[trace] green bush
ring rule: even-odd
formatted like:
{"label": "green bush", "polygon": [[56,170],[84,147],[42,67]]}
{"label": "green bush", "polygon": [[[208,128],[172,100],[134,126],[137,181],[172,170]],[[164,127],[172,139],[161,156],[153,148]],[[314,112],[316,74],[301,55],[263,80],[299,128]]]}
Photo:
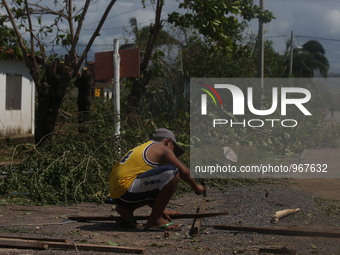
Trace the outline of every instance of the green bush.
{"label": "green bush", "polygon": [[23,160],[21,165],[10,166],[5,169],[8,173],[6,177],[0,181],[0,193],[7,196],[14,194],[30,194],[32,201],[41,204],[55,204],[60,203],[67,204],[73,202],[102,202],[108,195],[108,177],[112,167],[126,151],[147,140],[154,129],[160,127],[166,127],[171,129],[178,135],[179,139],[185,138],[189,140],[188,135],[182,132],[188,129],[188,120],[183,126],[183,122],[170,122],[163,120],[161,116],[157,119],[149,118],[139,115],[133,114],[121,116],[121,136],[114,136],[114,119],[111,109],[113,103],[104,99],[97,99],[94,104],[91,120],[87,124],[89,133],[78,133],[77,115],[65,115],[60,117],[57,131],[53,138],[44,142],[41,146],[18,145],[13,154],[13,160]]}

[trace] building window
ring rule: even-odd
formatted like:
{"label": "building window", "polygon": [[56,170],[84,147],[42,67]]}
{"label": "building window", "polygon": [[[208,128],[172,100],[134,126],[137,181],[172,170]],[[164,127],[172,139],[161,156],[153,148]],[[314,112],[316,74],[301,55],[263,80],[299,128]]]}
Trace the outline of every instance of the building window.
{"label": "building window", "polygon": [[22,88],[22,76],[17,74],[6,74],[6,110],[21,110],[21,106]]}

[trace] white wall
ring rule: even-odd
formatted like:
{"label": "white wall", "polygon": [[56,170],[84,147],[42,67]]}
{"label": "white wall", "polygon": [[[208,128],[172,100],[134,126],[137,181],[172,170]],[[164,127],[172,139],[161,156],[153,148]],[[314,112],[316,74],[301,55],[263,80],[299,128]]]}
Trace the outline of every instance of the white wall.
{"label": "white wall", "polygon": [[[34,83],[28,69],[22,62],[14,61],[0,61],[0,136],[16,135],[21,134],[34,134],[34,122],[35,90]],[[6,73],[15,74],[22,74],[22,95],[21,110],[6,110]]]}

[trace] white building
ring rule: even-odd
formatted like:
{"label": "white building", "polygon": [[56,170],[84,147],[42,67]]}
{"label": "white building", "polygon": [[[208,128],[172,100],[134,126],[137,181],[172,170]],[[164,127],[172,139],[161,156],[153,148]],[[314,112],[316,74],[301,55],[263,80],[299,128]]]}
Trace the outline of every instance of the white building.
{"label": "white building", "polygon": [[21,61],[0,61],[0,136],[9,136],[25,134],[34,134],[35,99],[35,88],[34,83],[27,67]]}

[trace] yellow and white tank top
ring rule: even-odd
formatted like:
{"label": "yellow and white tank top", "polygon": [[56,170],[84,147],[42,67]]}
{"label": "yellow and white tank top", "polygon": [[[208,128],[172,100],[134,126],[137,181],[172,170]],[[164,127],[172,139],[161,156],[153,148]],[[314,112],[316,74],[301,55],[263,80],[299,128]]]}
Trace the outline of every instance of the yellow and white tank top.
{"label": "yellow and white tank top", "polygon": [[117,198],[123,195],[129,188],[132,183],[135,179],[138,174],[145,172],[149,170],[158,166],[159,164],[150,161],[147,157],[147,150],[156,142],[151,140],[141,145],[134,148],[126,153],[122,159],[114,166],[109,176],[110,196],[112,198]]}

